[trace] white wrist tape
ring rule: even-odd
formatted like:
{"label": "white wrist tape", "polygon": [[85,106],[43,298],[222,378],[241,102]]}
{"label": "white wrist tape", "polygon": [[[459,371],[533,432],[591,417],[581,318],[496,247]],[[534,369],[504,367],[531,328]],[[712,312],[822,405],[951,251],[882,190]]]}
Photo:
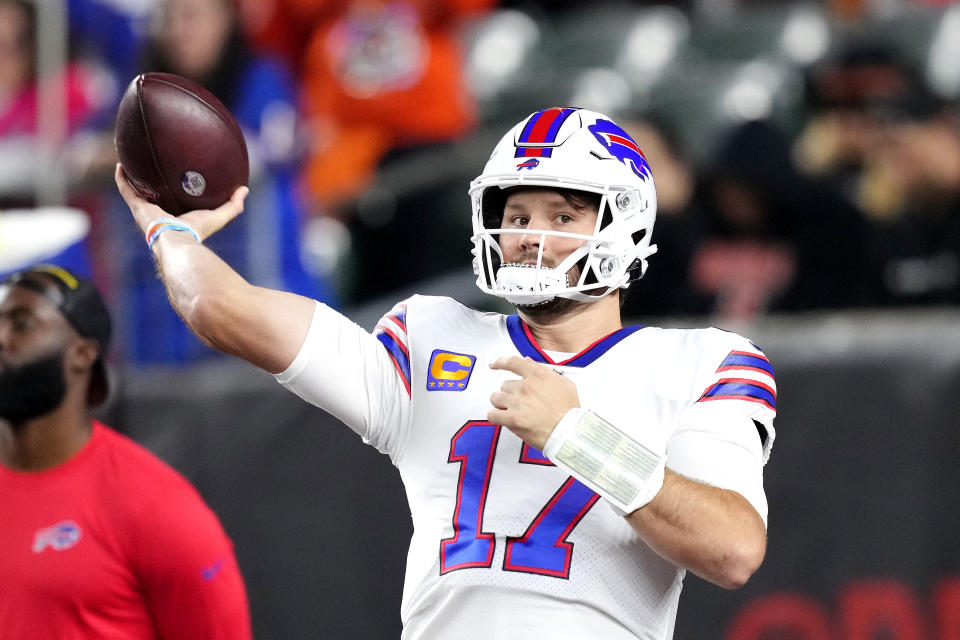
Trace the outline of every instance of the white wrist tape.
{"label": "white wrist tape", "polygon": [[665,454],[660,446],[651,447],[639,442],[588,409],[576,408],[569,410],[558,423],[545,444],[543,452],[552,462],[569,473],[608,501],[621,516],[629,514],[650,502],[663,485]]}

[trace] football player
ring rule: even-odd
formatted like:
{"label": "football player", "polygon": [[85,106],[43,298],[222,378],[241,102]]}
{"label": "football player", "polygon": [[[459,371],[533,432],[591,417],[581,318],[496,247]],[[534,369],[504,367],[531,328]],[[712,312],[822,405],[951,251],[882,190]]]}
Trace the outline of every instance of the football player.
{"label": "football player", "polygon": [[414,296],[396,305],[370,334],[321,303],[248,284],[199,242],[242,211],[243,187],[221,208],[171,218],[133,193],[118,171],[117,184],[151,245],[171,301],[191,328],[212,347],[241,357],[273,373],[282,385],[336,416],[394,461],[404,482],[414,525],[401,610],[405,638],[657,638],[671,638],[683,579],[688,570],[727,589],[742,586],[760,565],[765,554],[767,510],[761,475],[773,441],[776,393],[772,367],[760,349],[741,336],[713,329],[685,330],[621,325],[619,293],[646,272],[657,199],[650,167],[632,139],[606,115],[584,109],[554,108],[533,113],[502,137],[480,176],[471,185],[474,266],[478,287],[517,306],[516,315],[477,312],[449,298]]}

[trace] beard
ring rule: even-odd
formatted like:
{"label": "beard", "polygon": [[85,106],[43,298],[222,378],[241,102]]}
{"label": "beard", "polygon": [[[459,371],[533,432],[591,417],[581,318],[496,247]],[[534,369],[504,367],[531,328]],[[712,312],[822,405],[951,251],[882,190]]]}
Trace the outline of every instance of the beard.
{"label": "beard", "polygon": [[66,393],[66,380],[64,372],[64,354],[63,350],[17,367],[4,367],[0,372],[0,417],[15,427],[31,419],[53,411],[62,403]]}
{"label": "beard", "polygon": [[540,303],[532,304],[518,304],[514,306],[528,316],[540,320],[557,317],[563,315],[582,303],[569,299],[557,296],[549,300]]}

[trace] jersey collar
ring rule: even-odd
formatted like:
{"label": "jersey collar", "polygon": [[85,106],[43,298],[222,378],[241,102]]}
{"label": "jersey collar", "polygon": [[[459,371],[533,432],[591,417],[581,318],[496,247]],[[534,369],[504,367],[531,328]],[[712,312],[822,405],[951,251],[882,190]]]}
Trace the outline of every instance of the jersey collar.
{"label": "jersey collar", "polygon": [[556,362],[540,348],[525,322],[517,314],[507,316],[507,328],[511,339],[517,349],[523,357],[529,357],[536,362],[554,365],[578,367],[585,367],[596,360],[625,338],[643,328],[643,325],[636,325],[619,329],[598,340],[579,353],[563,361]]}

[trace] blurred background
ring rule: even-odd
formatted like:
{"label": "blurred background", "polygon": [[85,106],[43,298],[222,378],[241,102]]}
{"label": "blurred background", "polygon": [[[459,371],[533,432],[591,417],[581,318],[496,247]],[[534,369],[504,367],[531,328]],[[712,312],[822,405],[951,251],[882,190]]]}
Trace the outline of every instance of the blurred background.
{"label": "blurred background", "polygon": [[0,276],[37,261],[61,263],[93,278],[111,304],[117,328],[111,359],[115,391],[101,417],[163,456],[195,483],[223,520],[245,569],[257,638],[395,638],[410,516],[395,468],[335,420],[283,391],[269,376],[204,348],[170,309],[147,250],[112,182],[114,115],[124,89],[140,71],[167,71],[190,77],[213,91],[233,112],[245,132],[251,159],[251,193],[245,214],[208,243],[250,281],[318,298],[369,329],[394,303],[414,292],[452,296],[475,308],[510,311],[472,284],[468,187],[502,133],[534,110],[571,104],[610,114],[635,137],[653,168],[660,202],[653,240],[660,246],[646,278],[632,286],[624,309],[629,321],[666,326],[716,326],[744,333],[764,348],[777,370],[781,401],[777,443],[767,473],[771,538],[766,563],[744,590],[726,593],[689,577],[678,615],[677,639],[885,639],[960,638],[960,492],[956,470],[960,429],[960,4],[935,0],[889,0],[618,2],[443,0],[0,0]]}

